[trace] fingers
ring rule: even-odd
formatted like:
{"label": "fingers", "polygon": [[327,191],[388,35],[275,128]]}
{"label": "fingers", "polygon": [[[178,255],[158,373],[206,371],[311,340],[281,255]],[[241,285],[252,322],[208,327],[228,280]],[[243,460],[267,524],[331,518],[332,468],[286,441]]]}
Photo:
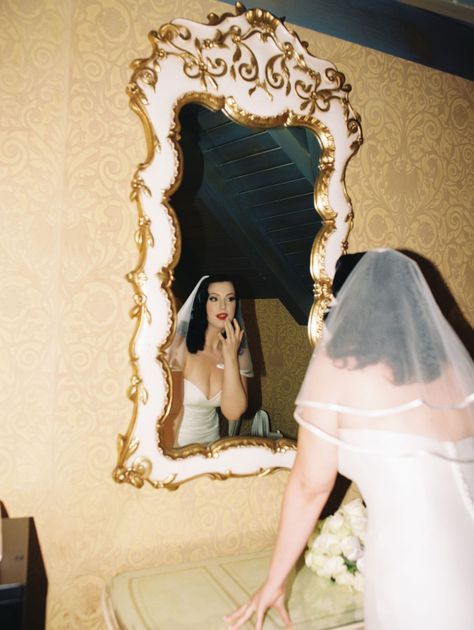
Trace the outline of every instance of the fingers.
{"label": "fingers", "polygon": [[230,331],[234,336],[239,336],[241,329],[238,321],[235,317],[234,319],[230,320],[229,319],[225,321],[225,327],[226,331]]}
{"label": "fingers", "polygon": [[264,590],[255,594],[253,598],[230,615],[223,617],[227,624],[231,624],[228,630],[236,630],[244,624],[256,613],[256,621],[255,630],[262,630],[264,619],[268,609],[273,606],[280,616],[285,626],[288,627],[292,625],[291,620],[285,605],[285,600],[284,593],[278,594],[272,591],[266,594]]}
{"label": "fingers", "polygon": [[227,624],[233,624],[229,626],[229,630],[236,630],[248,621],[253,614],[254,610],[254,605],[252,601],[245,604],[228,616],[225,616],[224,619]]}
{"label": "fingers", "polygon": [[265,610],[261,608],[257,611],[257,617],[256,621],[255,630],[261,630],[263,625],[263,621],[266,610]]}
{"label": "fingers", "polygon": [[[267,609],[263,606],[258,607],[251,602],[250,602],[239,609],[229,617],[224,617],[225,621],[232,624],[229,628],[229,630],[236,630],[246,623],[256,611],[257,614],[255,628],[255,630],[262,630],[263,626],[263,623]],[[289,622],[289,617],[287,615],[288,620]],[[286,623],[285,618],[284,621]]]}
{"label": "fingers", "polygon": [[284,603],[280,603],[274,605],[275,608],[278,612],[282,620],[287,627],[292,626],[292,622],[288,612]]}
{"label": "fingers", "polygon": [[237,609],[232,613],[224,616],[224,620],[228,623],[232,623],[239,616],[246,606],[246,603],[239,608]]}
{"label": "fingers", "polygon": [[219,335],[224,361],[233,361],[238,355],[244,332],[240,327],[236,319],[231,321],[225,320],[224,326]]}
{"label": "fingers", "polygon": [[225,324],[225,329],[227,337],[227,339],[232,340],[233,340],[235,336],[235,332],[233,324],[234,323],[226,319]]}
{"label": "fingers", "polygon": [[[236,343],[240,344],[242,340],[244,334],[239,325],[237,320],[235,319],[231,321],[226,320],[224,324],[224,330],[220,333],[222,338],[228,343]],[[222,335],[225,330],[225,337]]]}
{"label": "fingers", "polygon": [[[292,626],[291,620],[284,604],[280,604],[274,603],[273,606],[279,614],[284,624],[288,627]],[[255,630],[262,630],[263,626],[263,622],[267,609],[263,607],[257,608],[257,618],[256,623]]]}

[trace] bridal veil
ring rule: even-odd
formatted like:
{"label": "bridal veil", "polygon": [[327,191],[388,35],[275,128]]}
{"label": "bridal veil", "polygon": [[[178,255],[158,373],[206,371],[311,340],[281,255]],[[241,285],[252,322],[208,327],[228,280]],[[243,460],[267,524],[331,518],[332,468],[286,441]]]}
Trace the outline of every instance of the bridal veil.
{"label": "bridal veil", "polygon": [[[417,435],[430,439],[428,450],[432,455],[440,454],[437,443],[463,440],[474,436],[474,367],[471,357],[441,312],[417,264],[405,255],[393,250],[374,250],[366,253],[350,274],[340,291],[326,320],[322,340],[314,352],[296,402],[295,418],[300,424],[338,444],[344,444],[344,429],[367,429]],[[322,418],[331,413],[337,415],[338,430],[327,435],[323,424],[318,427],[318,416]]]}

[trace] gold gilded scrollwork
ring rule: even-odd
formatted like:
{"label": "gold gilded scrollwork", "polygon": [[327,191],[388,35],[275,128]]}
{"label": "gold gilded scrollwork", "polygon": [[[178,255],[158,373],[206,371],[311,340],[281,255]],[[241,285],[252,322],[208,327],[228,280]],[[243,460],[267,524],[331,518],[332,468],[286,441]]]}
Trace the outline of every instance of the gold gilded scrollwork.
{"label": "gold gilded scrollwork", "polygon": [[[259,87],[266,92],[269,98],[274,98],[268,87],[276,90],[283,89],[287,96],[293,88],[301,101],[300,109],[311,117],[317,110],[328,111],[332,99],[347,101],[346,95],[351,91],[351,86],[345,83],[344,74],[329,66],[325,71],[325,77],[330,85],[323,88],[321,75],[309,66],[302,55],[296,51],[292,43],[287,41],[281,42],[275,32],[281,22],[269,12],[261,9],[246,10],[239,2],[237,15],[244,13],[249,26],[245,31],[240,27],[232,24],[227,31],[217,30],[213,38],[193,38],[189,29],[180,25],[166,24],[157,31],[152,31],[149,36],[153,46],[153,53],[151,57],[133,62],[132,66],[135,70],[132,86],[140,93],[140,88],[135,87],[140,80],[155,88],[157,83],[161,60],[173,56],[182,59],[183,71],[187,77],[199,80],[203,90],[218,89],[217,79],[228,73],[235,81],[239,76],[244,82],[254,83],[249,89],[250,95]],[[250,40],[256,36],[264,42],[270,40],[281,52],[268,60],[262,74]],[[206,54],[216,49],[227,50],[233,45],[231,63],[226,62],[223,58],[210,56]],[[291,75],[296,70],[306,75],[306,79],[298,78],[292,86]],[[350,133],[355,133],[354,126],[358,124],[358,120],[346,118]],[[211,14],[215,25],[222,23],[215,15]],[[193,48],[186,47],[185,43],[192,41]],[[291,73],[288,66],[293,64]]]}
{"label": "gold gilded scrollwork", "polygon": [[[326,269],[327,242],[337,229],[338,214],[331,205],[329,189],[336,167],[336,138],[326,113],[337,103],[337,127],[346,134],[346,146],[338,147],[338,155],[344,155],[344,165],[338,176],[346,201],[344,220],[347,229],[340,241],[340,253],[347,251],[347,236],[352,226],[353,212],[345,187],[344,176],[347,163],[362,143],[360,119],[350,106],[348,98],[351,88],[344,75],[328,62],[323,62],[309,53],[308,44],[282,26],[282,21],[263,9],[248,10],[238,1],[235,6],[235,14],[209,14],[207,27],[184,20],[176,20],[148,33],[152,49],[150,56],[132,62],[132,76],[127,88],[131,109],[139,116],[145,132],[146,158],[139,164],[132,180],[130,199],[137,205],[138,227],[135,233],[138,256],[137,266],[126,276],[132,286],[134,303],[129,315],[135,322],[129,350],[132,375],[127,394],[134,408],[126,435],[118,435],[118,460],[114,475],[115,481],[141,487],[146,483],[153,487],[174,490],[181,484],[202,476],[220,480],[232,477],[265,476],[281,469],[277,462],[271,466],[258,466],[251,472],[236,472],[231,469],[210,470],[206,468],[183,479],[179,471],[179,460],[195,456],[198,462],[218,461],[229,449],[235,449],[236,456],[247,448],[262,447],[268,452],[284,455],[295,448],[294,441],[244,437],[224,438],[207,447],[200,445],[163,451],[164,424],[172,402],[172,378],[165,354],[175,334],[176,308],[172,291],[173,271],[180,257],[181,239],[178,221],[169,200],[182,182],[183,160],[180,144],[179,112],[184,105],[191,102],[200,103],[213,110],[222,110],[232,120],[247,127],[268,128],[284,125],[306,127],[317,136],[322,149],[317,180],[314,191],[314,205],[322,220],[322,226],[313,243],[309,265],[314,284],[314,301],[308,321],[308,337],[314,346],[321,335],[324,314],[332,298],[332,279]],[[139,373],[136,341],[144,325],[166,325],[166,338],[156,350],[154,359],[161,368],[165,390],[163,405],[157,413],[155,452],[148,457],[143,454],[135,432],[141,409],[149,403],[148,377]],[[152,272],[158,279],[168,305],[168,322],[155,322],[148,303],[146,262],[157,238],[152,221],[144,212],[144,199],[151,198],[165,211],[171,228],[172,253],[167,265]],[[160,135],[150,114],[150,102],[159,98],[161,88],[166,91],[162,72],[172,64],[177,84],[185,86],[181,93],[176,92],[171,111],[159,112],[167,118],[170,114],[169,129]],[[163,149],[171,149],[175,168],[173,176],[159,190],[153,190],[145,173]],[[259,89],[263,91],[271,104],[291,102],[291,106],[284,105],[272,116],[265,115],[262,105],[257,112],[243,106],[238,95],[244,93],[250,99]],[[174,464],[174,471],[159,480],[153,472],[153,460],[160,457]],[[221,85],[229,79],[236,92],[225,92]]]}
{"label": "gold gilded scrollwork", "polygon": [[235,16],[239,16],[246,12],[246,8],[241,2],[237,1],[235,4],[235,14],[229,13],[231,12],[226,12],[221,15],[220,16],[214,13],[210,13],[207,17],[209,25],[213,26],[217,26],[228,18],[231,18]]}

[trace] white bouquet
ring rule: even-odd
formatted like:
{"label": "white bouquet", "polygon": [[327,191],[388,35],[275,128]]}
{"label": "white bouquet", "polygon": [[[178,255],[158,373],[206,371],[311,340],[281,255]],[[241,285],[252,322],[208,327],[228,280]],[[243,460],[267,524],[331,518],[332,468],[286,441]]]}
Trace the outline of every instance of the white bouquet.
{"label": "white bouquet", "polygon": [[305,553],[305,564],[319,576],[329,578],[339,584],[348,585],[359,591],[363,591],[363,574],[362,576],[364,546],[367,522],[367,511],[362,501],[358,498],[344,505],[331,516],[320,522],[308,542],[308,547]]}

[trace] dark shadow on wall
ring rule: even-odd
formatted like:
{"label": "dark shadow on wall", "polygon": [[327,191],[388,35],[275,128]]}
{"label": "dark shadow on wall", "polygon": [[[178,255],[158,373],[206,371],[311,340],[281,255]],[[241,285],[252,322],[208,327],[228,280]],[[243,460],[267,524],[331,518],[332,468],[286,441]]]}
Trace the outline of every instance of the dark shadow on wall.
{"label": "dark shadow on wall", "polygon": [[241,302],[242,313],[246,327],[247,341],[252,360],[254,372],[254,377],[247,379],[248,393],[248,407],[244,415],[245,418],[251,418],[262,406],[262,393],[261,378],[266,375],[266,371],[261,338],[257,318],[255,300],[247,299],[243,299]]}
{"label": "dark shadow on wall", "polygon": [[474,332],[472,327],[463,314],[454,297],[436,266],[430,261],[421,255],[410,250],[399,249],[399,251],[416,262],[429,286],[440,309],[446,319],[458,336],[466,348],[472,358],[474,356]]}

